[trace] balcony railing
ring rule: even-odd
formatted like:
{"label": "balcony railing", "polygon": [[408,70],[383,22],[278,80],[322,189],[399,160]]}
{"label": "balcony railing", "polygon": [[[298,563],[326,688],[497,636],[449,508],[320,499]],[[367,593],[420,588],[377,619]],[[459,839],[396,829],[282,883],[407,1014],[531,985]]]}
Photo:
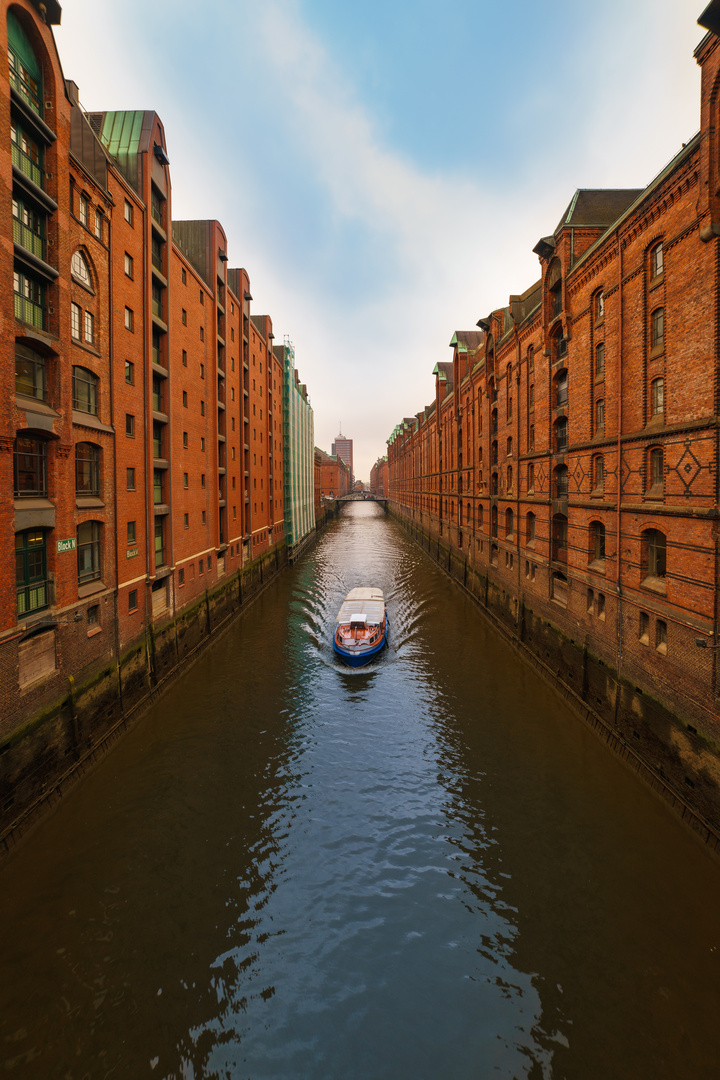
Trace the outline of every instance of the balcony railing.
{"label": "balcony railing", "polygon": [[17,610],[18,618],[48,606],[48,581],[43,581],[23,586],[17,588]]}
{"label": "balcony railing", "polygon": [[46,327],[46,317],[45,308],[41,305],[36,303],[17,293],[14,293],[14,309],[15,317],[19,320],[38,329],[44,330]]}
{"label": "balcony railing", "polygon": [[9,78],[10,84],[22,97],[34,112],[41,116],[42,110],[38,84],[36,80],[25,72],[23,66],[14,50],[9,47]]}
{"label": "balcony railing", "polygon": [[37,185],[44,189],[45,185],[44,180],[44,170],[27,154],[17,144],[11,143],[12,162],[22,172]]}
{"label": "balcony railing", "polygon": [[43,236],[35,232],[21,221],[14,217],[13,222],[13,240],[32,254],[45,261],[45,240]]}

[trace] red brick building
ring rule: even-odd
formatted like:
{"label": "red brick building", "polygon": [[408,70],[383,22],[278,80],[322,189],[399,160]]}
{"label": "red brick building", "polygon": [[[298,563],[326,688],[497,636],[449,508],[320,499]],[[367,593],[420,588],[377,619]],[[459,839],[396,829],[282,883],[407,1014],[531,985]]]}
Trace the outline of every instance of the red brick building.
{"label": "red brick building", "polygon": [[[285,544],[284,489],[283,352],[274,353],[271,318],[252,315],[249,274],[230,267],[228,238],[219,222],[174,220],[169,152],[162,123],[154,111],[83,112],[75,84],[64,80],[52,32],[62,13],[56,0],[3,3],[2,28],[10,60],[8,77],[0,79],[0,135],[8,149],[1,168],[6,210],[0,229],[8,255],[3,270],[7,300],[0,338],[0,473],[4,494],[0,501],[0,633],[0,749],[19,748],[3,756],[0,784],[17,792],[27,781],[26,803],[39,784],[32,780],[40,757],[47,776],[56,775],[95,741],[99,731],[80,731],[75,691],[101,684],[108,704],[102,723],[109,726],[120,713],[125,668],[142,687],[153,669],[156,638],[182,614],[203,604],[209,628],[211,597],[225,586],[230,589],[240,570]],[[23,741],[17,733],[28,723],[33,738]]]}
{"label": "red brick building", "polygon": [[369,489],[372,494],[381,497],[387,497],[389,490],[389,480],[388,461],[386,456],[377,459],[371,470],[369,485]]}
{"label": "red brick building", "polygon": [[[720,769],[714,759],[701,783],[693,771],[695,730],[719,743],[717,654],[720,589],[720,469],[718,356],[720,352],[719,281],[720,190],[718,186],[720,69],[719,4],[712,3],[702,19],[710,31],[695,53],[702,70],[701,130],[647,188],[629,191],[577,190],[554,230],[536,244],[541,279],[478,321],[479,331],[457,332],[451,340],[452,360],[435,365],[435,396],[429,406],[398,424],[388,444],[390,496],[395,510],[506,623],[542,651],[543,626],[552,626],[585,653],[584,694],[588,691],[587,655],[597,660],[596,705],[617,724],[622,695],[637,687],[682,721],[673,751],[678,780],[703,789],[692,798],[717,806]],[[651,756],[663,735],[647,721],[647,707],[627,698],[624,735]]]}
{"label": "red brick building", "polygon": [[320,467],[319,483],[319,500],[326,498],[340,498],[349,493],[352,487],[351,480],[352,475],[350,467],[343,459],[336,455],[331,455],[315,447],[316,460]]}

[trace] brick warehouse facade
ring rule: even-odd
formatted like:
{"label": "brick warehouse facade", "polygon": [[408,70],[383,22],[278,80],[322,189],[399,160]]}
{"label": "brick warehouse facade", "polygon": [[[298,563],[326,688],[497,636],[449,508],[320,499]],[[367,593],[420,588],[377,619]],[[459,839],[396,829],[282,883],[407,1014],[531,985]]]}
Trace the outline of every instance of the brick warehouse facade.
{"label": "brick warehouse facade", "polygon": [[[0,404],[0,545],[8,557],[0,560],[0,830],[66,771],[237,603],[268,561],[276,568],[285,560],[284,495],[298,482],[285,475],[284,383],[298,378],[293,366],[286,372],[286,350],[273,350],[272,320],[252,315],[249,274],[228,264],[228,239],[218,221],[174,221],[168,148],[162,123],[153,111],[82,112],[75,83],[64,81],[51,28],[62,16],[57,0],[22,0],[2,7],[10,74],[1,80],[5,213],[0,230],[8,256],[2,272],[6,297],[14,296],[14,313],[6,306],[1,339],[3,392]],[[305,423],[313,424],[305,392]],[[294,545],[305,535],[295,522]]]}
{"label": "brick warehouse facade", "polygon": [[473,591],[492,614],[592,710],[610,738],[720,835],[720,721],[718,714],[720,483],[720,306],[720,4],[714,2],[700,19],[709,32],[695,53],[702,70],[701,130],[644,191],[577,190],[554,232],[537,243],[541,280],[477,322],[479,330],[454,334],[451,361],[435,365],[435,398],[426,408],[398,424],[387,445],[391,508],[432,552]]}

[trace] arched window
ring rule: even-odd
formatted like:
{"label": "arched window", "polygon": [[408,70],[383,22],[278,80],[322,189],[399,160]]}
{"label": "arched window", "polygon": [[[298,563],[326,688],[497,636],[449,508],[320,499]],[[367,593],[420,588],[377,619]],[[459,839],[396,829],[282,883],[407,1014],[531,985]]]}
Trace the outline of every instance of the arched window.
{"label": "arched window", "polygon": [[597,344],[595,352],[595,378],[603,378],[605,371],[605,346],[603,341]]}
{"label": "arched window", "polygon": [[534,374],[534,347],[529,345],[527,352],[528,375],[531,379]]}
{"label": "arched window", "polygon": [[555,497],[558,499],[567,499],[568,495],[568,470],[566,466],[559,466],[554,470],[555,490]]}
{"label": "arched window", "polygon": [[528,512],[526,516],[526,544],[530,547],[534,546],[535,542],[535,535],[536,517],[533,512]]}
{"label": "arched window", "polygon": [[492,465],[498,465],[498,443],[496,440],[492,442],[491,449],[491,461]]}
{"label": "arched window", "polygon": [[663,416],[664,412],[664,379],[661,377],[655,379],[651,384],[651,413],[653,417]]}
{"label": "arched window", "polygon": [[562,417],[555,422],[555,449],[557,454],[562,454],[566,452],[568,447],[568,421],[566,417]]}
{"label": "arched window", "polygon": [[665,534],[656,529],[647,529],[642,534],[642,568],[644,572],[644,577],[664,580],[666,576],[666,553],[667,543]]}
{"label": "arched window", "polygon": [[593,460],[593,474],[594,492],[597,493],[604,491],[604,460],[602,455],[596,455]]}
{"label": "arched window", "polygon": [[567,370],[562,370],[555,376],[556,404],[558,408],[568,404],[568,375]]}
{"label": "arched window", "polygon": [[664,344],[664,307],[659,307],[654,309],[651,315],[651,349],[661,349]]}
{"label": "arched window", "polygon": [[530,463],[528,466],[527,481],[527,487],[528,493],[534,493],[535,484],[534,469],[534,464]]}
{"label": "arched window", "polygon": [[654,447],[649,450],[648,457],[647,480],[647,494],[657,497],[661,497],[663,493],[664,483],[664,453],[662,447]]}
{"label": "arched window", "polygon": [[73,409],[98,416],[98,398],[99,378],[90,371],[78,366],[74,366],[72,379],[73,393]]}
{"label": "arched window", "polygon": [[77,549],[78,583],[82,584],[95,579],[99,579],[101,575],[101,523],[96,521],[89,521],[79,525],[77,531]]}
{"label": "arched window", "polygon": [[[597,520],[590,523],[589,536],[589,561],[591,564],[596,563],[601,563],[604,568],[605,550],[605,525]],[[596,569],[602,568],[598,565]]]}
{"label": "arched window", "polygon": [[650,255],[650,274],[651,280],[660,276],[664,271],[664,265],[663,244],[660,242],[652,248]]}
{"label": "arched window", "polygon": [[493,497],[498,495],[498,485],[499,485],[497,472],[493,472],[492,477],[492,493]]}
{"label": "arched window", "polygon": [[18,618],[28,615],[35,611],[48,606],[46,531],[32,528],[15,534],[16,589]]}
{"label": "arched window", "polygon": [[76,477],[76,495],[81,496],[100,496],[100,447],[90,443],[77,443],[75,455]]}
{"label": "arched window", "polygon": [[483,530],[483,517],[484,517],[482,504],[477,509],[477,524],[478,530]]}
{"label": "arched window", "polygon": [[77,280],[89,289],[92,289],[92,279],[88,263],[84,255],[80,250],[76,250],[72,256],[71,265],[71,273]]}
{"label": "arched window", "polygon": [[605,426],[605,402],[603,398],[596,400],[595,409],[595,430],[597,434],[603,433]]}
{"label": "arched window", "polygon": [[514,529],[514,515],[512,509],[508,508],[505,514],[505,523],[506,539],[513,539]]}
{"label": "arched window", "polygon": [[15,387],[16,393],[42,400],[46,400],[46,370],[45,357],[28,346],[16,342],[15,349]]}
{"label": "arched window", "polygon": [[7,17],[8,47],[10,83],[36,114],[42,115],[42,71],[40,63],[28,38],[21,24],[11,11]]}
{"label": "arched window", "polygon": [[491,434],[496,436],[498,429],[498,413],[496,408],[494,408],[491,413]]}
{"label": "arched window", "polygon": [[561,327],[552,339],[551,346],[552,355],[554,360],[558,361],[567,357],[568,352],[567,339],[563,337]]}

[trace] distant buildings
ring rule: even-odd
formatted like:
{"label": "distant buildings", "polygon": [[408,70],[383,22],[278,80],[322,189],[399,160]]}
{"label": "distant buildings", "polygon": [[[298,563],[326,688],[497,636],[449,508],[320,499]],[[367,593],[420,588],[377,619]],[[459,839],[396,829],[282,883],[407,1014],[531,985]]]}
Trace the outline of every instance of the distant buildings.
{"label": "distant buildings", "polygon": [[388,462],[387,455],[378,459],[371,469],[369,487],[371,493],[380,497],[387,497],[389,493],[389,481]]}
{"label": "distant buildings", "polygon": [[354,482],[353,449],[353,440],[343,437],[341,430],[332,445],[331,453],[342,459],[349,468],[352,482]]}
{"label": "distant buildings", "polygon": [[343,459],[336,455],[330,455],[316,447],[315,452],[316,461],[320,466],[319,485],[319,498],[340,498],[349,493],[352,488],[350,467]]}
{"label": "distant buildings", "polygon": [[315,526],[314,491],[314,428],[313,411],[309,403],[306,386],[300,383],[294,362],[294,348],[286,337],[284,345],[276,348],[276,356],[283,361],[283,439],[286,466],[284,475],[285,537],[290,557],[294,557],[306,543]]}

